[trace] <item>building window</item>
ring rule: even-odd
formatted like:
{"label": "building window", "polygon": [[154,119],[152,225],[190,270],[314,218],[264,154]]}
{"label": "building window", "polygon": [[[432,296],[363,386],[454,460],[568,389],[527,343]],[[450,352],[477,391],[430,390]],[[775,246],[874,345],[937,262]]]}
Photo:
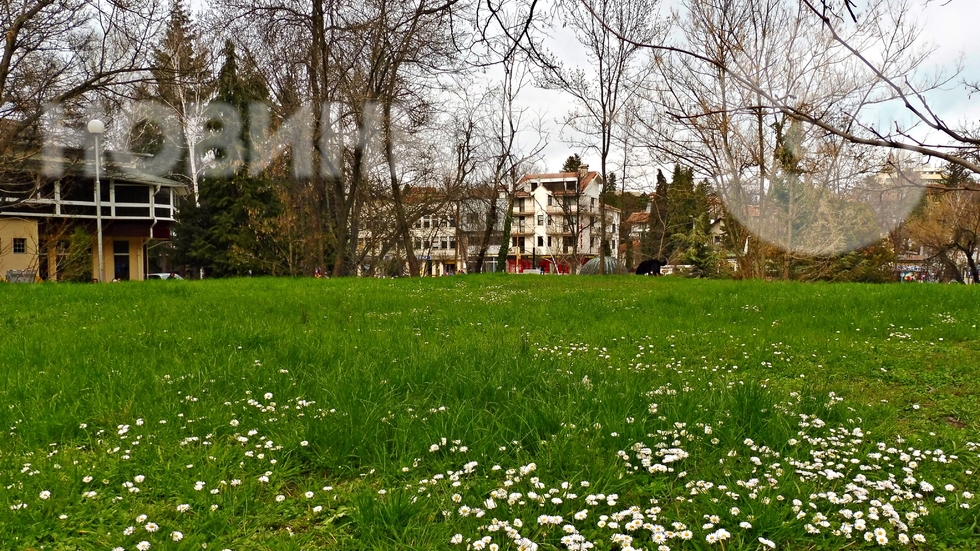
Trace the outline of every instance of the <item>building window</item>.
{"label": "building window", "polygon": [[18,254],[26,254],[26,238],[13,238],[13,248],[12,252]]}
{"label": "building window", "polygon": [[544,246],[544,237],[542,236],[538,236],[537,239],[537,246],[542,247]]}
{"label": "building window", "polygon": [[448,243],[448,239],[447,237],[443,237],[442,239],[441,237],[441,248],[445,250],[449,248]]}
{"label": "building window", "polygon": [[545,221],[545,219],[544,215],[538,215],[537,218],[537,225],[539,226],[543,226]]}
{"label": "building window", "polygon": [[455,238],[450,238],[449,244],[449,248],[452,249],[456,249],[456,242]]}
{"label": "building window", "polygon": [[144,204],[149,203],[149,198],[150,188],[145,186],[114,185],[115,201],[118,203],[137,203]]}
{"label": "building window", "polygon": [[547,245],[549,248],[552,247],[552,238],[553,237],[549,236],[547,238]]}
{"label": "building window", "polygon": [[517,242],[517,237],[512,237],[512,247],[517,247],[518,241]]}
{"label": "building window", "polygon": [[130,245],[129,241],[119,240],[113,242],[114,279],[126,281],[130,279]]}
{"label": "building window", "polygon": [[553,200],[553,196],[549,195],[548,194],[547,201],[547,206],[553,206],[554,201]]}

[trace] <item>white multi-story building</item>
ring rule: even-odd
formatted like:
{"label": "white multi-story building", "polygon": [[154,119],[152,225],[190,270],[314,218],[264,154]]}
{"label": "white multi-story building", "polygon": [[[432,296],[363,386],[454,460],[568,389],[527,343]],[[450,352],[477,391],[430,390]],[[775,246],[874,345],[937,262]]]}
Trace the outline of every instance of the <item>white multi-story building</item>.
{"label": "white multi-story building", "polygon": [[[449,200],[430,190],[416,193],[425,200],[409,201],[412,213],[409,230],[414,256],[419,261],[420,275],[436,276],[478,271],[496,271],[501,247],[506,247],[507,271],[521,273],[534,270],[544,273],[575,273],[580,265],[600,254],[601,217],[599,199],[603,178],[596,172],[589,172],[586,166],[578,172],[526,175],[516,184],[509,234],[502,237],[508,194],[506,190],[475,192],[466,197]],[[359,233],[359,250],[365,260],[363,266],[401,259],[397,244],[384,247],[382,241],[397,241],[397,237],[363,229]],[[607,205],[605,214],[607,254],[609,258],[618,258],[620,210]],[[484,252],[482,265],[478,261],[480,251]]]}
{"label": "white multi-story building", "polygon": [[609,257],[616,258],[618,251],[618,229],[620,222],[620,210],[611,206],[605,206],[605,221],[602,220],[600,202],[603,180],[597,172],[589,171],[586,164],[577,172],[525,175],[519,182],[515,193],[508,259],[508,271],[517,272],[536,270],[546,273],[565,273],[577,271],[577,267],[600,254],[601,224],[605,223],[606,250]]}
{"label": "white multi-story building", "polygon": [[[470,190],[466,195],[449,199],[443,194],[431,189],[416,190],[406,200],[411,248],[419,267],[419,273],[411,275],[437,276],[476,271],[495,272],[501,241],[501,232],[506,195],[487,189]],[[396,230],[390,222],[392,209],[382,205],[377,211],[374,222],[359,231],[358,253],[361,258],[361,275],[396,272],[407,275],[408,264]],[[490,222],[494,222],[489,232],[485,229]],[[483,263],[478,261],[482,249]],[[491,208],[495,211],[491,221]],[[372,263],[376,269],[372,272]]]}

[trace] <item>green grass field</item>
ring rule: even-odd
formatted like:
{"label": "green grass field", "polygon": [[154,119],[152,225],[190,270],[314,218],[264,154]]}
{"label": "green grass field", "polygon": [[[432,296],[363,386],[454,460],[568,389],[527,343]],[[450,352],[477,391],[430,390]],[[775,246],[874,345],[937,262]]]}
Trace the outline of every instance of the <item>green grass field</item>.
{"label": "green grass field", "polygon": [[0,285],[0,549],[65,550],[541,549],[701,549],[980,548],[980,372],[980,287],[925,285],[815,285],[625,277],[468,276],[425,280],[253,280],[92,285]]}

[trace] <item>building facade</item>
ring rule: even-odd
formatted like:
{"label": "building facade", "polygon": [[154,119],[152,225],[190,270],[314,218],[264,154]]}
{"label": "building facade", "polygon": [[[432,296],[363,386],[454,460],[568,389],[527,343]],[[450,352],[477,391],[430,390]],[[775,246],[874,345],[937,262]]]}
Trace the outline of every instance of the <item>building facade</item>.
{"label": "building facade", "polygon": [[[497,271],[502,251],[506,259],[506,272],[577,273],[579,266],[600,254],[601,217],[599,199],[603,178],[596,172],[589,172],[587,166],[578,172],[526,175],[517,182],[512,192],[502,189],[471,190],[463,196],[448,198],[432,190],[415,190],[406,200],[406,211],[411,212],[409,232],[413,255],[418,261],[420,273],[412,275],[437,276],[464,273]],[[379,274],[377,266],[399,264],[403,249],[389,222],[374,229],[363,228],[359,232],[358,250],[361,275]],[[605,212],[607,257],[618,259],[620,210],[606,205]],[[504,235],[507,205],[511,204],[510,230]],[[391,210],[375,205],[379,212]],[[398,267],[401,274],[408,268]]]}
{"label": "building facade", "polygon": [[[97,228],[101,213],[104,280],[143,280],[150,269],[147,246],[153,240],[170,240],[175,219],[177,196],[186,193],[186,187],[178,182],[141,173],[133,167],[113,162],[104,163],[98,187],[101,193],[97,198],[94,161],[86,159],[83,151],[69,150],[56,157],[39,155],[27,159],[22,170],[5,174],[0,177],[32,182],[27,193],[19,196],[8,194],[0,196],[0,278],[16,277],[47,281],[99,279]],[[97,203],[101,203],[101,212],[97,211]]]}
{"label": "building facade", "polygon": [[597,172],[588,170],[588,165],[583,165],[579,172],[536,174],[525,175],[519,182],[515,194],[508,260],[508,272],[521,272],[535,270],[544,273],[576,273],[581,265],[593,258],[600,256],[602,225],[605,224],[605,248],[607,257],[617,258],[619,253],[618,232],[620,221],[620,209],[605,205],[605,220],[602,219],[600,199],[604,179]]}

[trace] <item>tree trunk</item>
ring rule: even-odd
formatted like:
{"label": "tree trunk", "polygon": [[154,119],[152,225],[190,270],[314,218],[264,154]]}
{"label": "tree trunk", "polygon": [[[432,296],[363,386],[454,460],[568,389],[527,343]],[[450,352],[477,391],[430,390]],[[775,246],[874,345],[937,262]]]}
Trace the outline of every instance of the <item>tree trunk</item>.
{"label": "tree trunk", "polygon": [[416,277],[420,272],[420,266],[418,258],[413,254],[409,254],[408,251],[413,251],[412,237],[410,233],[403,201],[400,184],[397,177],[396,166],[393,149],[394,145],[391,136],[391,101],[385,101],[383,109],[383,118],[385,141],[385,155],[389,173],[389,178],[396,219],[396,231],[405,249],[409,268],[410,277]]}
{"label": "tree trunk", "polygon": [[498,252],[498,257],[497,272],[506,272],[507,259],[510,243],[510,236],[513,214],[514,191],[510,190],[507,195],[507,199],[502,232],[500,248]]}

